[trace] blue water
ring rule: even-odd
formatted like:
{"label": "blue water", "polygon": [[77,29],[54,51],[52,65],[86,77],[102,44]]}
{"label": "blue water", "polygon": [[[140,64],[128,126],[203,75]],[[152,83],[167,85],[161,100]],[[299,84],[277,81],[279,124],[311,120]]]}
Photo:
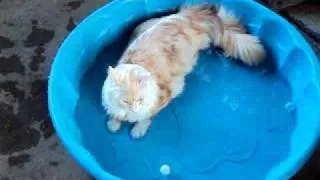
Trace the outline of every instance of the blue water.
{"label": "blue water", "polygon": [[290,147],[290,137],[296,123],[294,111],[288,111],[285,107],[287,103],[291,101],[291,93],[288,84],[277,72],[276,67],[272,65],[270,58],[265,66],[254,68],[249,68],[236,61],[224,58],[218,51],[210,50],[201,52],[198,64],[186,80],[186,87],[184,93],[176,99],[156,117],[146,137],[140,140],[132,140],[129,134],[131,125],[124,126],[121,131],[115,134],[110,133],[105,125],[106,117],[100,102],[101,87],[106,75],[108,65],[114,65],[124,49],[127,42],[125,38],[112,43],[97,56],[95,65],[85,74],[81,84],[80,98],[75,115],[81,134],[84,146],[89,150],[104,169],[114,175],[127,179],[157,179],[161,177],[159,171],[161,164],[167,164],[171,167],[172,173],[171,179],[218,179],[222,177],[226,179],[263,179],[272,167],[287,157]]}

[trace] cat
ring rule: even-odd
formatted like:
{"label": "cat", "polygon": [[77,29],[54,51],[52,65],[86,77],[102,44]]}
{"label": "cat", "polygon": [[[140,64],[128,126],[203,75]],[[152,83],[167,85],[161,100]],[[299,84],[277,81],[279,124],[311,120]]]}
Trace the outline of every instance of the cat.
{"label": "cat", "polygon": [[130,133],[133,138],[140,138],[145,135],[151,123],[153,117],[160,111],[169,104],[171,100],[178,96],[183,92],[185,81],[185,76],[191,72],[197,61],[198,54],[200,50],[207,48],[212,44],[220,47],[224,50],[224,54],[235,59],[239,59],[244,63],[251,66],[256,65],[264,61],[265,54],[265,49],[257,37],[248,34],[245,28],[239,22],[238,18],[221,6],[217,7],[212,5],[203,4],[183,7],[176,13],[168,16],[148,20],[137,27],[134,32],[134,36],[119,61],[116,67],[109,66],[106,79],[105,79],[102,90],[102,104],[110,118],[106,124],[111,132],[115,132],[119,130],[123,122],[135,123]]}

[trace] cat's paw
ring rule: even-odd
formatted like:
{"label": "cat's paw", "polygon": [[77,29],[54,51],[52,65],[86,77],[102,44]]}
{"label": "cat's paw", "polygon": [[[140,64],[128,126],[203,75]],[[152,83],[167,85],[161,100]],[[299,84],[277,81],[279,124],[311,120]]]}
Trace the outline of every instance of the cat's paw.
{"label": "cat's paw", "polygon": [[137,126],[134,126],[132,130],[131,129],[131,134],[132,138],[136,139],[141,138],[146,134],[147,130],[148,129]]}
{"label": "cat's paw", "polygon": [[120,122],[116,120],[108,120],[107,125],[109,130],[114,133],[118,131],[119,130],[121,126],[121,122]]}
{"label": "cat's paw", "polygon": [[136,123],[133,128],[132,127],[131,134],[132,138],[136,139],[141,138],[144,136],[145,136],[146,133],[148,129],[151,122],[152,121],[147,120],[149,121],[140,122]]}

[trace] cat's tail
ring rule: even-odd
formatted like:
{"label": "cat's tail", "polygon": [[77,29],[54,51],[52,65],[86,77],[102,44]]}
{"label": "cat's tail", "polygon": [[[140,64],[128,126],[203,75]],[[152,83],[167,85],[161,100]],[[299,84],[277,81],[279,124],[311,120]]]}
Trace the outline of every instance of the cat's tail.
{"label": "cat's tail", "polygon": [[226,56],[229,56],[238,59],[242,60],[245,64],[252,65],[256,65],[260,63],[264,60],[266,52],[264,48],[259,39],[255,36],[248,34],[244,27],[240,23],[238,19],[235,15],[230,12],[228,12],[225,8],[221,6],[218,11],[218,15],[223,25],[223,36],[219,40],[220,44],[215,44],[223,48]]}
{"label": "cat's tail", "polygon": [[246,30],[240,23],[237,17],[233,14],[225,9],[223,6],[217,7],[213,5],[206,4],[197,5],[185,6],[180,9],[180,14],[184,16],[188,21],[189,26],[194,29],[200,33],[208,33],[213,44],[220,47],[224,49],[226,55],[241,60],[245,63],[249,65],[257,65],[263,61],[266,53],[264,48],[257,37],[252,35],[248,34]]}

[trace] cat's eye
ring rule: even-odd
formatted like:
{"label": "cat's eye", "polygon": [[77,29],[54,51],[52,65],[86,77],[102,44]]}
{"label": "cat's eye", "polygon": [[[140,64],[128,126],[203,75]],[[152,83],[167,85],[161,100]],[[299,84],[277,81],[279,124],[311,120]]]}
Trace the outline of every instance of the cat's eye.
{"label": "cat's eye", "polygon": [[129,101],[125,100],[121,100],[121,104],[125,105],[129,105]]}

